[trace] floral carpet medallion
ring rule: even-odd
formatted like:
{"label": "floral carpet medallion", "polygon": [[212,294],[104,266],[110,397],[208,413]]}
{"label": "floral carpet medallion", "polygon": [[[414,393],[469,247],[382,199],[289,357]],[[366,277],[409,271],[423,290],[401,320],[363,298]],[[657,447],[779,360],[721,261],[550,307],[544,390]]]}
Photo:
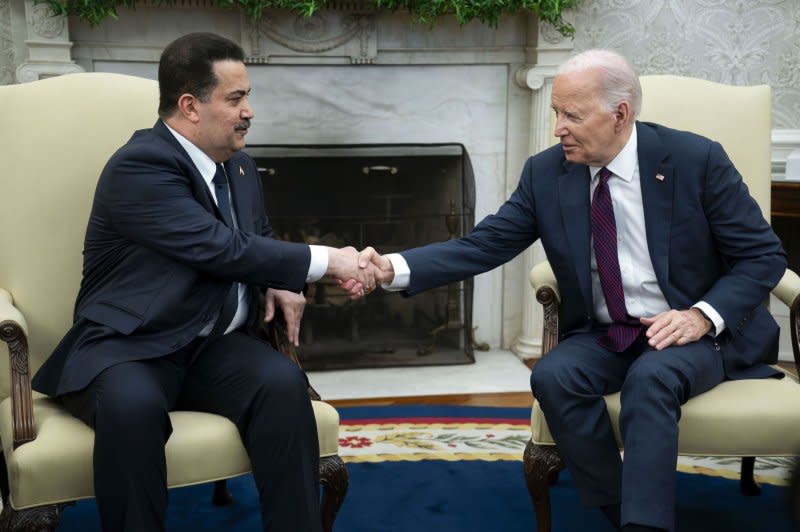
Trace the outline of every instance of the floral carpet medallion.
{"label": "floral carpet medallion", "polygon": [[[531,436],[529,419],[471,419],[407,418],[401,419],[367,420],[342,420],[339,439],[340,455],[345,462],[369,462],[434,460],[457,461],[461,460],[506,461],[521,461],[525,447]],[[699,457],[679,456],[677,469],[682,472],[695,473],[734,479],[739,479],[740,458],[726,457]],[[760,482],[778,485],[787,485],[794,459],[786,457],[763,457],[756,460],[756,479]]]}

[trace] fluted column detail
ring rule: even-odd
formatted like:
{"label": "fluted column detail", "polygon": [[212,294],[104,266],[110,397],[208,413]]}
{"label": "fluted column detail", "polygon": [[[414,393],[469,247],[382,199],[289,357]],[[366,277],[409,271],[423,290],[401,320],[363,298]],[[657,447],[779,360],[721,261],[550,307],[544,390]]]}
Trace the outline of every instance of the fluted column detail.
{"label": "fluted column detail", "polygon": [[[531,90],[530,142],[529,147],[531,155],[550,147],[557,140],[552,136],[551,105],[552,83],[559,65],[567,59],[572,51],[573,45],[572,40],[562,37],[548,25],[539,24],[537,44],[534,54],[535,63],[524,66],[517,71],[516,80],[519,85]],[[519,282],[524,293],[522,313],[522,332],[512,346],[512,351],[522,359],[541,357],[542,346],[543,310],[538,303],[528,278],[529,273],[534,265],[547,258],[539,241],[524,252],[524,276]]]}

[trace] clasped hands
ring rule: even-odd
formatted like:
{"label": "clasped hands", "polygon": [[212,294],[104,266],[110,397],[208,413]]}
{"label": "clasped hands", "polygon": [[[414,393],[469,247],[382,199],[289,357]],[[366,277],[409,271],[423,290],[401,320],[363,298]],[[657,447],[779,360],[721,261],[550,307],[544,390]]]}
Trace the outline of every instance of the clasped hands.
{"label": "clasped hands", "polygon": [[[340,248],[328,248],[328,266],[326,274],[337,280],[352,300],[356,300],[371,292],[380,284],[391,283],[394,278],[394,270],[390,260],[378,254],[373,248],[369,247],[359,252],[353,247]],[[274,318],[276,306],[282,310],[285,319],[288,341],[297,348],[300,344],[299,329],[305,306],[305,296],[291,291],[268,288],[265,294],[265,312],[264,321],[268,323]]]}
{"label": "clasped hands", "polygon": [[354,247],[346,247],[341,249],[329,248],[329,263],[327,273],[339,282],[341,288],[348,292],[351,299],[356,300],[372,292],[378,285],[391,283],[394,278],[394,271],[391,261],[387,258],[377,253],[373,247],[367,247],[359,252]]}

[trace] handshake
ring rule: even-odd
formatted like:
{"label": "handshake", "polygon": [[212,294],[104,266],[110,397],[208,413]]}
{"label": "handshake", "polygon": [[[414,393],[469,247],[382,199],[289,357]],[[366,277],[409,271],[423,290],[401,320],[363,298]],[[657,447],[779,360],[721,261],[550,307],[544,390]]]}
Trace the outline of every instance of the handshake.
{"label": "handshake", "polygon": [[339,281],[341,288],[348,292],[351,299],[356,300],[371,292],[379,285],[393,282],[395,273],[393,266],[389,259],[377,253],[373,247],[367,247],[359,252],[353,247],[347,247],[339,249],[328,247],[328,265],[327,274]]}

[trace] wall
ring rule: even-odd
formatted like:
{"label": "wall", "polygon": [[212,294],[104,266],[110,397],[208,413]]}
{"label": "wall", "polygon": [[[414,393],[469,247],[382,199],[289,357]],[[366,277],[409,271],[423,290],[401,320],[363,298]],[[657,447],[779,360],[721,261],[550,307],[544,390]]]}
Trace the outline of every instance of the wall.
{"label": "wall", "polygon": [[688,75],[736,85],[769,84],[773,89],[773,176],[778,179],[783,177],[785,158],[789,151],[800,146],[800,12],[800,3],[795,0],[586,0],[573,16],[578,31],[573,46],[577,51],[598,47],[615,49],[631,59],[641,74],[673,74]]}

